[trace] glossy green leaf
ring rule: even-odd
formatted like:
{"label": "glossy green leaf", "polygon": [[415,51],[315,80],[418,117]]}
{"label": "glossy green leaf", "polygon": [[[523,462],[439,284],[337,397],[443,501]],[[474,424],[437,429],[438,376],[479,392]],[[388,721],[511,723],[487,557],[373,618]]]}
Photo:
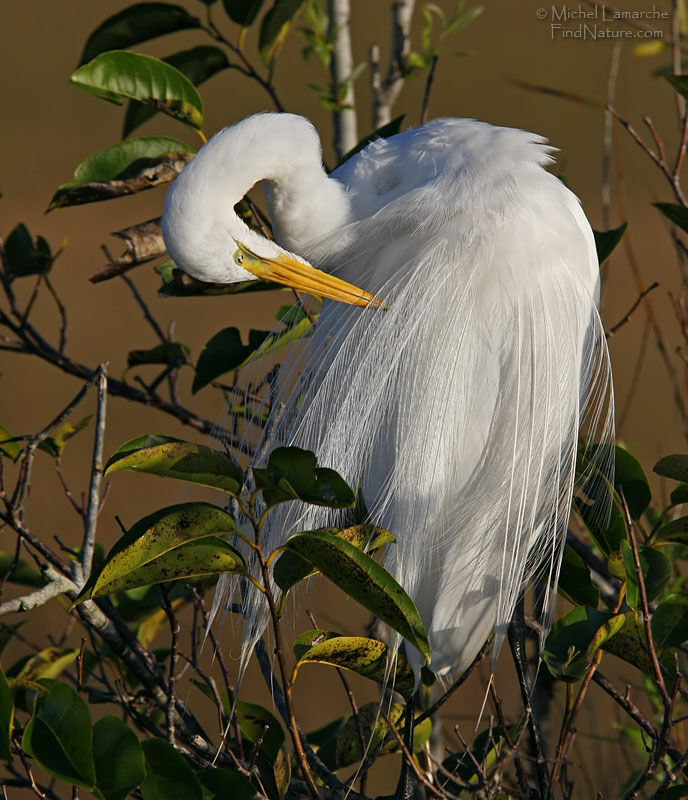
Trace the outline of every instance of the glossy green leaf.
{"label": "glossy green leaf", "polygon": [[682,454],[671,454],[660,459],[653,467],[653,471],[660,476],[670,478],[677,481],[688,482],[688,455]]}
{"label": "glossy green leaf", "polygon": [[[320,529],[346,540],[362,551],[372,553],[380,547],[397,540],[392,533],[384,529],[369,525],[356,525],[345,529],[330,528]],[[293,552],[288,551],[281,554],[275,563],[273,574],[274,580],[283,592],[285,592],[302,580],[318,572],[310,563]]]}
{"label": "glossy green leaf", "polygon": [[40,701],[24,732],[22,746],[26,753],[36,759],[40,766],[51,775],[67,782],[90,789],[95,783],[95,769],[93,755],[91,722],[86,704],[74,689],[66,683],[55,682]]}
{"label": "glossy green leaf", "polygon": [[638,519],[647,508],[651,499],[651,491],[643,469],[638,460],[622,447],[615,446],[615,464],[614,485],[622,489],[632,519]]}
{"label": "glossy green leaf", "polygon": [[261,23],[259,37],[259,50],[261,58],[266,66],[272,67],[288,31],[292,20],[302,6],[304,0],[274,0],[273,6],[268,10]]}
{"label": "glossy green leaf", "polygon": [[337,166],[340,166],[362,150],[373,141],[380,139],[385,139],[400,133],[405,115],[402,114],[372,132],[360,140],[356,146],[342,156],[341,160]]}
{"label": "glossy green leaf", "polygon": [[596,247],[599,266],[602,266],[611,255],[623,237],[628,226],[626,221],[616,228],[605,231],[599,231],[593,230],[593,233]]}
{"label": "glossy green leaf", "polygon": [[166,342],[147,350],[134,350],[129,352],[127,358],[127,366],[132,367],[141,365],[158,364],[174,367],[178,367],[188,363],[188,357],[190,354],[190,348],[180,343],[174,342]]}
{"label": "glossy green leaf", "polygon": [[310,504],[326,506],[332,508],[346,508],[355,505],[355,495],[351,489],[337,472],[331,469],[317,466],[316,456],[311,452],[295,447],[279,447],[270,453],[266,468],[254,468],[253,472],[256,488],[261,489],[264,502],[268,508],[280,503],[298,499]]}
{"label": "glossy green leaf", "polygon": [[5,264],[8,276],[10,280],[21,277],[45,274],[49,272],[53,262],[53,258],[50,246],[44,238],[38,235],[35,240],[24,223],[17,225],[11,232],[4,243],[5,255]]}
{"label": "glossy green leaf", "polygon": [[[290,327],[286,331],[280,332],[271,332],[259,346],[246,358],[241,366],[245,365],[250,360],[268,355],[284,347],[302,339],[312,334],[313,328],[310,318],[306,317]],[[315,317],[317,320],[317,313]]]}
{"label": "glossy green leaf", "polygon": [[341,636],[331,636],[331,631],[313,630],[298,637],[294,644],[294,650],[298,660],[293,673],[294,677],[305,663],[319,663],[349,670],[392,688],[406,698],[412,696],[415,686],[415,677],[413,671],[405,659],[398,655],[391,671],[388,673],[389,651],[387,645],[378,640],[363,637]]}
{"label": "glossy green leaf", "polygon": [[652,664],[649,656],[644,628],[638,620],[636,612],[632,611],[624,614],[624,622],[621,628],[609,639],[602,645],[602,649],[606,652],[616,656],[646,673],[650,673],[652,669]]}
{"label": "glossy green leaf", "polygon": [[100,55],[74,72],[70,79],[72,83],[98,97],[120,104],[128,100],[135,100],[150,105],[200,131],[203,123],[203,103],[192,83],[176,69],[162,61],[153,57],[121,50],[115,50]]}
{"label": "glossy green leaf", "polygon": [[227,768],[208,768],[199,770],[196,774],[202,786],[203,792],[203,800],[254,800],[257,794],[256,790],[246,777]]}
{"label": "glossy green leaf", "polygon": [[87,599],[141,586],[177,579],[224,572],[245,573],[245,563],[240,553],[222,538],[235,531],[234,520],[226,511],[212,504],[201,502],[192,502],[164,508],[140,520],[112,548],[100,570],[92,575],[75,602],[80,603]]}
{"label": "glossy green leaf", "polygon": [[[670,561],[659,549],[646,546],[638,546],[639,561],[648,602],[652,601],[660,594],[671,577],[672,571],[672,566]],[[631,547],[627,542],[623,542],[621,547],[624,561],[626,576],[626,599],[630,608],[639,609],[641,602],[639,584]]]}
{"label": "glossy green leaf", "polygon": [[223,5],[227,14],[232,21],[243,27],[249,27],[254,21],[263,4],[264,0],[223,0]]}
{"label": "glossy green leaf", "polygon": [[[187,162],[194,156],[194,150],[189,145],[171,137],[143,137],[112,145],[89,156],[76,167],[72,181],[59,187],[49,204],[48,211],[58,208],[96,202],[142,191],[172,180],[178,172],[169,165],[176,161]],[[159,165],[161,169],[168,164],[166,176],[162,176],[155,170]]]}
{"label": "glossy green leaf", "polygon": [[575,605],[588,605],[596,608],[599,604],[600,594],[599,590],[593,585],[588,568],[583,559],[567,544],[564,551],[557,589],[561,595]]}
{"label": "glossy green leaf", "polygon": [[107,715],[99,720],[93,727],[93,751],[95,766],[97,787],[106,800],[125,800],[129,793],[143,781],[146,774],[143,750],[139,741],[135,734],[123,721],[112,715]]}
{"label": "glossy green leaf", "polygon": [[685,232],[688,232],[688,209],[687,209],[681,205],[661,202],[652,203],[663,215]]}
{"label": "glossy green leaf", "polygon": [[204,486],[208,486],[234,496],[240,492],[243,484],[243,473],[231,460],[221,453],[209,447],[161,435],[145,435],[131,440],[122,445],[110,458],[105,466],[105,474],[123,470],[148,473],[164,477],[169,477]]}
{"label": "glossy green leaf", "polygon": [[660,602],[652,616],[651,622],[653,638],[656,647],[676,647],[688,640],[688,595],[675,593],[668,596]]}
{"label": "glossy green leaf", "polygon": [[607,502],[598,498],[592,503],[587,502],[575,496],[573,506],[578,512],[591,538],[601,553],[606,557],[620,550],[621,543],[627,539],[626,527],[623,516],[614,502]]}
{"label": "glossy green leaf", "polygon": [[149,738],[141,742],[145,758],[146,777],[139,787],[144,800],[203,800],[201,784],[191,768],[181,754],[165,740],[157,738]]}
{"label": "glossy green leaf", "polygon": [[240,331],[233,326],[220,331],[209,340],[200,353],[192,386],[192,392],[195,393],[214,380],[224,374],[241,366],[270,335],[270,331],[249,330],[248,344],[242,344]]}
{"label": "glossy green leaf", "polygon": [[21,451],[21,444],[17,441],[12,441],[13,437],[9,430],[3,426],[0,425],[0,453],[3,453],[11,459],[16,459]]}
{"label": "glossy green leaf", "polygon": [[389,573],[370,557],[349,543],[323,531],[296,533],[287,540],[286,547],[303,557],[340,588],[381,620],[400,633],[430,662],[430,651],[426,633],[416,607],[403,589]]}
{"label": "glossy green leaf", "polygon": [[0,579],[26,586],[41,587],[44,582],[41,572],[35,567],[22,559],[18,559],[15,565],[14,554],[0,551]]}
{"label": "glossy green leaf", "polygon": [[277,758],[280,749],[284,743],[284,732],[278,721],[272,713],[261,706],[243,701],[237,700],[235,708],[242,736],[248,744],[248,748],[262,740],[260,747],[260,751],[268,760],[273,761]]}
{"label": "glossy green leaf", "polygon": [[688,544],[688,516],[684,516],[670,521],[661,526],[654,537],[654,541],[658,543],[663,542],[672,542]]}
{"label": "glossy green leaf", "polygon": [[159,36],[177,31],[199,27],[201,23],[199,19],[189,14],[187,10],[180,6],[159,2],[142,2],[128,7],[107,19],[94,30],[87,41],[79,63],[81,65],[108,51],[124,49]]}
{"label": "glossy green leaf", "polygon": [[[358,714],[358,726],[352,715],[348,718],[338,735],[336,745],[336,766],[342,768],[360,762],[363,756],[359,726],[366,746],[370,742],[369,748],[372,753],[387,739],[381,750],[382,755],[398,752],[399,748],[397,739],[391,734],[390,727],[384,718],[380,704],[375,702],[362,705]],[[413,752],[418,753],[428,740],[432,729],[431,719],[427,719],[413,728]],[[393,703],[387,713],[388,720],[402,733],[397,724],[401,719],[405,707],[399,703]],[[422,712],[417,712],[417,716]]]}
{"label": "glossy green leaf", "polygon": [[53,646],[44,649],[30,656],[24,664],[18,675],[20,679],[35,681],[41,678],[55,679],[67,668],[76,661],[79,653],[78,649]]}
{"label": "glossy green leaf", "polygon": [[541,657],[554,677],[569,682],[576,682],[583,677],[596,651],[624,626],[625,615],[604,612],[585,606],[579,606],[556,622],[547,638]]}
{"label": "glossy green leaf", "polygon": [[10,747],[11,743],[14,720],[14,705],[11,691],[4,673],[0,669],[0,759],[8,761],[11,757],[11,751]]}
{"label": "glossy green leaf", "polygon": [[155,270],[160,276],[162,280],[162,285],[159,290],[159,294],[166,297],[178,297],[219,296],[267,291],[285,291],[272,282],[257,280],[251,280],[228,284],[223,284],[203,282],[191,277],[175,266],[174,262],[169,260],[156,266]]}
{"label": "glossy green leaf", "polygon": [[[194,86],[199,85],[220,71],[229,67],[229,62],[225,53],[217,47],[210,45],[200,45],[193,48],[179,52],[162,59],[166,63],[178,70],[189,79]],[[127,137],[136,128],[157,114],[155,108],[131,100],[126,111],[123,130],[123,138]]]}
{"label": "glossy green leaf", "polygon": [[88,426],[93,418],[93,415],[88,415],[75,424],[68,421],[59,426],[51,436],[47,436],[39,445],[39,449],[47,452],[55,458],[61,458],[68,441]]}

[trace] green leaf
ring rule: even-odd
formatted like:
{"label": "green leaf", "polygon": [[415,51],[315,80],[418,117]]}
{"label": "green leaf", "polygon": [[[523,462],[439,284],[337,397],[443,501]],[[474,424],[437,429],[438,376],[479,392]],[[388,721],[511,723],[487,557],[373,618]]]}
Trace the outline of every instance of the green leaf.
{"label": "green leaf", "polygon": [[681,483],[671,492],[670,497],[670,501],[672,505],[676,505],[682,503],[688,503],[688,483]]}
{"label": "green leaf", "polygon": [[[671,786],[661,794],[662,800],[679,800],[682,798],[688,797],[688,784],[684,784]],[[647,752],[645,749],[643,755]]]}
{"label": "green leaf", "polygon": [[115,50],[100,55],[74,72],[70,79],[73,84],[101,98],[120,104],[128,100],[135,100],[150,105],[200,131],[203,123],[203,103],[192,83],[176,69],[160,60],[153,57],[121,50]]}
{"label": "green leaf", "polygon": [[615,446],[615,467],[614,482],[616,487],[621,487],[632,519],[638,519],[647,508],[651,499],[651,491],[643,469],[638,460],[622,447]]}
{"label": "green leaf", "polygon": [[259,50],[261,58],[266,66],[271,68],[278,55],[284,40],[288,32],[292,19],[298,12],[305,0],[274,0],[272,8],[266,13],[261,23],[259,37]]}
{"label": "green leaf", "polygon": [[597,649],[621,629],[625,621],[625,615],[602,612],[586,606],[579,606],[556,622],[547,638],[541,657],[554,677],[569,682],[576,682],[583,677]]}
{"label": "green leaf", "polygon": [[202,784],[204,800],[241,800],[254,800],[257,791],[246,777],[227,768],[205,768],[196,773],[197,777]]}
{"label": "green leaf", "polygon": [[592,583],[589,570],[583,559],[567,544],[564,551],[558,586],[559,593],[575,605],[588,605],[596,608],[599,604],[600,592]]}
{"label": "green leaf", "polygon": [[27,227],[22,223],[14,228],[5,241],[5,262],[8,276],[10,280],[20,277],[47,274],[50,270],[54,260],[48,243],[43,237],[39,236],[34,240]]}
{"label": "green leaf", "polygon": [[178,367],[188,363],[188,357],[190,354],[190,348],[180,343],[174,342],[166,342],[147,350],[134,350],[129,352],[127,358],[127,366],[130,368],[135,366],[153,364],[160,364],[172,367]]}
{"label": "green leaf", "polygon": [[[391,733],[389,725],[382,715],[379,702],[371,702],[360,707],[358,715],[358,727],[353,716],[348,718],[338,735],[336,745],[336,767],[341,768],[360,762],[364,755],[361,749],[361,738],[358,731],[360,726],[366,746],[370,742],[369,751],[374,752],[387,739],[381,751],[381,755],[398,752],[399,748],[397,740]],[[428,718],[414,728],[412,752],[418,753],[428,740],[432,729],[432,721]],[[392,724],[399,730],[398,724],[404,711],[404,705],[394,702],[388,710],[387,716]],[[414,716],[419,716],[420,711]]]}
{"label": "green leaf", "polygon": [[[210,45],[200,45],[193,48],[179,52],[162,59],[166,63],[178,70],[189,79],[194,86],[198,86],[217,73],[230,66],[226,54],[217,47]],[[123,132],[123,138],[129,136],[132,131],[155,115],[156,110],[150,106],[131,101],[128,106],[125,116]]]}
{"label": "green leaf", "polygon": [[238,329],[234,327],[229,327],[220,331],[209,340],[200,353],[192,386],[192,394],[196,392],[220,376],[243,365],[251,355],[270,335],[269,331],[250,330],[248,344],[244,345],[241,340],[241,335]]}
{"label": "green leaf", "polygon": [[581,518],[591,538],[601,553],[607,558],[620,550],[621,543],[627,539],[626,525],[623,517],[614,501],[607,507],[605,500],[598,498],[593,504],[576,497],[573,503]]}
{"label": "green leaf", "polygon": [[0,623],[0,654],[1,654],[18,629],[25,623],[22,622],[10,624]]}
{"label": "green leaf", "polygon": [[14,565],[14,554],[0,551],[0,579],[26,586],[31,586],[37,588],[42,586],[44,582],[41,572],[32,565],[20,559]]}
{"label": "green leaf", "polygon": [[140,790],[144,800],[203,800],[201,784],[196,776],[181,754],[167,742],[157,737],[143,740],[142,745],[145,758],[146,776],[140,786]]}
{"label": "green leaf", "polygon": [[0,759],[5,760],[10,760],[11,756],[11,749],[10,749],[14,719],[14,705],[11,691],[4,674],[0,669]]}
{"label": "green leaf", "polygon": [[221,453],[209,447],[161,435],[145,435],[131,440],[122,445],[110,458],[105,467],[105,474],[123,470],[148,473],[164,477],[170,477],[192,483],[217,489],[233,496],[237,496],[243,485],[243,473],[231,460]]}
{"label": "green leaf", "polygon": [[599,266],[601,267],[611,255],[623,237],[628,226],[626,221],[616,228],[605,231],[599,231],[593,230],[593,233],[596,247]]}
{"label": "green leaf", "polygon": [[636,612],[632,611],[624,614],[624,622],[619,631],[602,645],[602,649],[606,652],[616,656],[646,673],[650,673],[652,669],[652,664],[649,656],[644,628],[639,624]]}
{"label": "green leaf", "polygon": [[114,144],[89,156],[75,168],[73,180],[59,187],[49,204],[48,211],[58,208],[97,202],[141,191],[172,180],[178,172],[170,165],[165,176],[157,175],[154,168],[180,160],[184,162],[191,160],[195,151],[187,144],[171,137],[143,137]]}
{"label": "green leaf", "polygon": [[15,460],[21,451],[21,447],[18,441],[10,441],[14,438],[7,428],[0,425],[0,453],[3,453],[11,459]]}
{"label": "green leaf", "polygon": [[248,750],[262,739],[260,751],[268,760],[273,761],[277,758],[278,753],[284,742],[284,732],[278,721],[272,713],[259,705],[237,700],[235,708],[243,740],[248,743]]}
{"label": "green leaf", "polygon": [[95,769],[93,756],[91,722],[86,704],[76,691],[67,684],[55,682],[42,700],[38,702],[36,710],[25,729],[22,746],[26,753],[33,757],[47,773],[67,782],[90,789],[95,785]]}
{"label": "green leaf", "polygon": [[[342,530],[335,528],[320,529],[346,540],[362,551],[372,553],[380,547],[396,541],[394,535],[384,529],[369,525],[356,525]],[[274,580],[283,592],[287,591],[293,586],[302,580],[318,572],[310,563],[293,552],[288,551],[281,554],[275,564],[273,574]]]}
{"label": "green leaf", "polygon": [[108,18],[95,29],[87,41],[79,63],[81,65],[108,51],[124,49],[159,36],[181,30],[200,27],[200,19],[189,14],[187,10],[179,6],[160,2],[137,3]]}
{"label": "green leaf", "polygon": [[651,204],[653,205],[666,217],[673,223],[685,232],[688,232],[688,210],[682,206],[677,204],[658,202],[656,202]]}
{"label": "green leaf", "polygon": [[43,450],[55,458],[61,458],[68,441],[88,426],[93,418],[93,415],[88,415],[74,425],[68,421],[62,424],[52,435],[45,438],[39,445],[39,449]]}
{"label": "green leaf", "polygon": [[[309,336],[313,331],[313,326],[310,319],[306,317],[283,332],[271,332],[257,348],[245,358],[244,362],[238,366],[243,366],[250,361],[270,354],[284,347]],[[318,315],[314,315],[316,319]]]}
{"label": "green leaf", "polygon": [[286,547],[303,557],[340,588],[381,620],[400,633],[430,662],[430,651],[425,630],[415,605],[395,579],[371,558],[346,541],[322,531],[296,533],[287,540]]}
{"label": "green leaf", "polygon": [[670,521],[659,528],[654,538],[655,543],[666,542],[675,542],[684,544],[688,544],[688,516],[684,516]]}
{"label": "green leaf", "polygon": [[660,602],[652,616],[651,623],[654,642],[658,648],[667,647],[678,647],[688,639],[688,596],[684,594],[671,594]]}
{"label": "green leaf", "polygon": [[[647,546],[641,546],[637,548],[648,602],[652,601],[661,593],[672,574],[672,565],[668,558],[658,549]],[[631,608],[638,609],[641,603],[639,584],[631,547],[627,542],[623,542],[621,546],[624,561],[626,576],[626,600]]]}
{"label": "green leaf", "polygon": [[311,452],[295,447],[279,447],[270,453],[266,468],[253,468],[253,472],[256,488],[261,489],[264,502],[268,508],[280,503],[298,499],[310,504],[326,506],[332,508],[347,508],[355,505],[355,496],[352,490],[338,473],[331,469],[317,466],[316,456]]}
{"label": "green leaf", "polygon": [[352,671],[362,676],[376,681],[398,692],[408,699],[414,693],[415,679],[413,671],[405,659],[398,655],[395,663],[388,674],[389,648],[382,642],[371,638],[334,635],[331,631],[313,630],[300,635],[294,643],[294,650],[298,660],[292,673],[295,678],[301,666],[308,663],[320,663]]}
{"label": "green leaf", "polygon": [[24,664],[18,674],[19,678],[32,681],[36,681],[41,678],[55,679],[76,660],[79,654],[79,649],[52,646],[30,656]]}
{"label": "green leaf", "polygon": [[192,502],[164,508],[140,520],[112,548],[100,570],[92,575],[75,602],[77,604],[87,599],[141,586],[177,579],[224,572],[246,573],[244,559],[239,552],[221,537],[233,533],[235,529],[234,520],[226,511],[212,504],[201,502]]}
{"label": "green leaf", "polygon": [[224,9],[231,20],[243,27],[249,27],[254,21],[263,4],[264,0],[223,0]]}
{"label": "green leaf", "polygon": [[343,155],[337,166],[339,167],[363,149],[374,140],[388,138],[399,133],[401,129],[405,115],[402,114],[372,132],[360,140],[358,144],[352,149]]}
{"label": "green leaf", "polygon": [[680,454],[671,454],[662,458],[654,465],[653,470],[658,475],[682,482],[688,482],[688,455]]}
{"label": "green leaf", "polygon": [[177,297],[218,296],[267,291],[284,291],[271,282],[259,280],[253,280],[243,281],[231,284],[223,284],[203,282],[191,277],[176,267],[173,261],[169,260],[156,266],[155,271],[161,276],[162,284],[158,294],[167,297]]}
{"label": "green leaf", "polygon": [[112,715],[107,715],[99,720],[93,727],[93,748],[96,776],[96,785],[106,800],[124,800],[134,788],[139,785],[146,775],[144,755],[139,740],[123,721]]}

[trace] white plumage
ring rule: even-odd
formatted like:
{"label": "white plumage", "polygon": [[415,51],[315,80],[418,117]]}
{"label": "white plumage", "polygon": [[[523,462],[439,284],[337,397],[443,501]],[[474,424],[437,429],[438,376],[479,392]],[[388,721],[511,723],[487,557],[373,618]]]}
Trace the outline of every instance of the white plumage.
{"label": "white plumage", "polygon": [[[170,254],[181,268],[204,280],[245,280],[233,258],[238,241],[260,257],[291,256],[246,228],[231,208],[254,183],[264,178],[277,243],[310,263],[384,299],[385,308],[358,308],[326,300],[312,338],[286,360],[282,385],[286,410],[274,432],[274,444],[292,444],[315,451],[321,464],[337,469],[353,486],[360,481],[373,522],[394,531],[398,543],[389,549],[385,564],[414,600],[429,632],[433,668],[439,676],[463,672],[493,629],[497,652],[527,574],[540,567],[556,582],[572,497],[578,440],[613,441],[613,405],[608,353],[597,311],[598,267],[592,232],[575,196],[542,166],[551,162],[551,150],[540,136],[469,120],[443,119],[371,144],[328,177],[322,168],[319,138],[307,120],[291,115],[261,114],[223,130],[205,145],[168,191],[162,228]],[[267,531],[269,549],[295,530],[316,528],[329,522],[324,509],[302,506],[275,513]],[[247,593],[245,654],[263,631],[267,618],[262,596]],[[592,470],[610,473],[610,448],[592,448]]]}

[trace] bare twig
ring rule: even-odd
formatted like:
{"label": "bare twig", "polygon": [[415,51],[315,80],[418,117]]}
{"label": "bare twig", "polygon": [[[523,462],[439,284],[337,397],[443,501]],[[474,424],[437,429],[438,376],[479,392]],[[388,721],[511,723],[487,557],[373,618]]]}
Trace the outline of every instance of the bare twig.
{"label": "bare twig", "polygon": [[434,54],[430,67],[425,87],[420,116],[420,125],[424,125],[427,120],[430,99],[434,78],[435,71],[438,60],[438,56]]}
{"label": "bare twig", "polygon": [[626,313],[623,318],[605,332],[605,337],[608,339],[614,336],[619,329],[629,322],[633,314],[638,308],[645,297],[656,288],[660,287],[659,284],[656,280],[647,288],[640,293],[632,305]]}
{"label": "bare twig", "polygon": [[173,606],[169,598],[169,592],[166,586],[161,586],[162,594],[162,605],[169,621],[171,636],[171,645],[170,660],[167,687],[168,696],[166,706],[167,737],[170,744],[175,745],[175,716],[174,712],[176,704],[176,667],[178,651],[178,642],[180,627],[174,611]]}
{"label": "bare twig", "polygon": [[46,585],[27,595],[6,601],[0,605],[0,616],[9,613],[26,612],[42,606],[54,597],[67,592],[74,592],[77,588],[74,582],[51,567],[47,564],[42,574],[49,581]]}

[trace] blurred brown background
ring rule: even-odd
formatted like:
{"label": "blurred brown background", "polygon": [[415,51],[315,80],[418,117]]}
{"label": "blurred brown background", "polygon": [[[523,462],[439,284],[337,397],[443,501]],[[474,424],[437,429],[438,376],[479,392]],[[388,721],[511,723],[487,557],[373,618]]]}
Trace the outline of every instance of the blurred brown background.
{"label": "blurred brown background", "polygon": [[[65,237],[69,242],[51,274],[69,314],[68,350],[74,359],[93,366],[107,361],[109,373],[120,378],[128,350],[155,346],[156,339],[121,280],[93,285],[87,280],[105,260],[99,246],[105,241],[116,255],[120,248],[107,234],[160,213],[164,188],[129,198],[43,214],[56,187],[70,179],[74,167],[86,156],[119,140],[124,111],[74,88],[68,82],[88,35],[101,21],[126,5],[119,2],[33,0],[0,3],[2,144],[0,164],[0,233],[5,237],[19,221],[49,239],[55,251]],[[466,116],[543,133],[559,150],[557,168],[580,199],[594,229],[606,228],[601,215],[601,175],[605,98],[615,39],[585,40],[552,38],[550,5],[543,20],[537,17],[542,4],[528,0],[484,0],[485,12],[463,33],[444,42],[432,92],[430,116]],[[672,199],[665,180],[625,132],[615,124],[610,227],[629,220],[629,239],[646,286],[655,279],[662,285],[650,296],[681,388],[684,383],[682,362],[675,352],[681,336],[667,293],[679,291],[680,279],[666,224],[649,202]],[[649,469],[659,455],[685,449],[684,431],[672,399],[672,389],[642,308],[610,341],[619,412],[634,392],[618,434]],[[190,345],[194,360],[203,344],[222,326],[270,328],[276,308],[290,300],[279,291],[240,298],[159,299],[152,267],[145,265],[131,274],[159,322],[176,321],[176,339]],[[0,422],[16,435],[39,431],[71,398],[80,386],[50,365],[0,352]],[[621,49],[615,107],[641,131],[643,114],[651,116],[671,155],[677,139],[676,111],[670,86],[651,71],[670,62],[669,49],[655,58],[638,58],[633,51],[645,39],[626,39]],[[300,38],[292,31],[278,66],[276,86],[288,110],[310,116],[322,133],[327,161],[332,162],[330,118],[305,83],[324,83],[320,66],[302,63]],[[115,477],[100,524],[99,540],[108,546],[117,535],[115,513],[128,525],[157,506],[177,501],[181,490],[165,482],[122,474]],[[271,108],[267,94],[237,73],[228,70],[199,87],[206,106],[207,135],[251,113]],[[35,473],[28,525],[47,540],[57,533],[70,546],[80,541],[79,520],[70,508],[47,458]],[[109,400],[106,452],[144,431],[197,438],[174,420],[120,399]],[[384,64],[389,35],[389,3],[382,0],[353,0],[355,60],[363,61],[373,40],[381,45]],[[638,296],[624,245],[608,263],[603,312],[606,328],[618,321]],[[67,449],[64,472],[76,497],[86,488],[92,435],[84,432]],[[191,369],[181,375],[182,400],[212,420],[220,411],[218,394],[208,389],[190,398]],[[327,602],[335,611],[318,621],[351,633],[363,617],[351,604],[328,596]],[[159,57],[208,40],[196,32],[175,34],[139,47]],[[409,81],[394,111],[406,113],[406,124],[417,124],[425,79],[417,78]],[[198,144],[194,135],[181,125],[159,115],[134,135],[168,134]],[[48,295],[39,297],[33,323],[57,336],[58,319]],[[360,135],[371,129],[366,72],[356,83]],[[519,88],[514,81],[553,87],[592,102],[577,102]],[[64,624],[64,616],[54,601],[44,611],[46,629]],[[323,720],[319,708],[301,708],[306,729]],[[620,0],[618,8],[642,11],[653,7],[644,0]],[[214,15],[228,36],[235,34],[218,4]],[[643,23],[669,37],[668,19]],[[182,0],[192,13],[204,14],[202,3]],[[95,409],[92,397],[82,406],[82,415]],[[669,9],[668,0],[661,0],[656,9]],[[445,0],[439,4],[449,12],[453,4]],[[470,715],[471,709],[461,707],[456,713]],[[31,280],[20,289],[29,295]]]}

